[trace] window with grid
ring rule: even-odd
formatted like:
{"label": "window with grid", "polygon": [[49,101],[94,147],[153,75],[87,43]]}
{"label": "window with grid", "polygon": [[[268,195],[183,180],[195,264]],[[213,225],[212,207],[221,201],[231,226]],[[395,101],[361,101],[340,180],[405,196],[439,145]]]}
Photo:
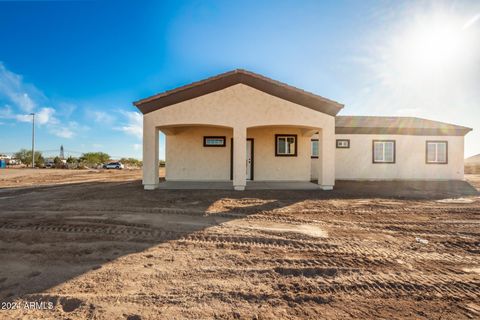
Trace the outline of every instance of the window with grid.
{"label": "window with grid", "polygon": [[276,156],[296,156],[297,154],[296,135],[276,135]]}
{"label": "window with grid", "polygon": [[427,141],[426,152],[426,162],[430,164],[446,164],[448,160],[447,153],[447,149],[448,149],[446,141]]}
{"label": "window with grid", "polygon": [[311,142],[311,157],[314,158],[318,158],[319,154],[319,143],[318,139],[312,139]]}
{"label": "window with grid", "polygon": [[225,147],[226,141],[225,137],[221,136],[218,137],[206,136],[204,138],[204,146],[207,147]]}
{"label": "window with grid", "polygon": [[395,141],[391,140],[385,141],[374,140],[373,143],[373,163],[395,163]]}

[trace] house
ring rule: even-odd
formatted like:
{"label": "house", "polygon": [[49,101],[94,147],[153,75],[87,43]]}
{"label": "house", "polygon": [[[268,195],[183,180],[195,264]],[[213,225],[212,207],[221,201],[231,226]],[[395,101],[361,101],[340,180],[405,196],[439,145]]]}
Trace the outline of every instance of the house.
{"label": "house", "polygon": [[251,72],[243,70],[235,70],[133,102],[143,114],[143,185],[146,190],[159,187],[158,164],[159,143],[158,132],[162,131],[166,137],[166,181],[231,181],[235,190],[244,190],[248,181],[305,181],[317,180],[319,189],[330,190],[338,179],[390,180],[394,179],[449,180],[462,180],[463,176],[464,137],[471,129],[465,127],[423,119],[402,117],[376,117],[336,116],[344,106],[339,103]]}

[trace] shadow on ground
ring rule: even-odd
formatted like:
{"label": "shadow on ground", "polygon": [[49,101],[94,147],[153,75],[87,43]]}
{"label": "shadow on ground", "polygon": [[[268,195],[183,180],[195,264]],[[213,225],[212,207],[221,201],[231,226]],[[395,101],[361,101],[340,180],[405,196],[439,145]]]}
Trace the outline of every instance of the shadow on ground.
{"label": "shadow on ground", "polygon": [[[240,192],[225,190],[166,190],[144,191],[140,181],[128,182],[81,183],[30,188],[4,189],[0,191],[0,258],[2,265],[0,272],[0,301],[13,300],[23,297],[27,294],[38,294],[88,272],[101,268],[105,264],[129,254],[141,252],[153,246],[168,245],[168,241],[186,238],[201,231],[235,219],[240,219],[259,212],[284,208],[305,200],[326,200],[363,198],[436,199],[479,195],[478,191],[466,182],[360,182],[338,181],[334,191],[287,191],[255,190]],[[225,199],[235,200],[230,207]],[[66,308],[72,303],[67,301]],[[88,286],[83,289],[88,293]]]}

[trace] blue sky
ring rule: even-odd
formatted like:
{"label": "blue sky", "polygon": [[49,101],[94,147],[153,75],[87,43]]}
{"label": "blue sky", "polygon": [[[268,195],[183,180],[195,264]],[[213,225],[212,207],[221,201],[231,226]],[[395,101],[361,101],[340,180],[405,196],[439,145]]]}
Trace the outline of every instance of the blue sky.
{"label": "blue sky", "polygon": [[[31,125],[26,113],[37,112],[37,150],[57,150],[61,144],[73,155],[89,151],[104,151],[115,157],[126,156],[141,158],[141,116],[130,102],[150,95],[236,68],[244,68],[293,85],[346,104],[341,114],[371,115],[417,116],[473,127],[475,131],[466,136],[466,156],[480,153],[480,10],[479,1],[170,1],[0,1],[0,154],[30,147]],[[161,158],[164,153],[161,136]]]}

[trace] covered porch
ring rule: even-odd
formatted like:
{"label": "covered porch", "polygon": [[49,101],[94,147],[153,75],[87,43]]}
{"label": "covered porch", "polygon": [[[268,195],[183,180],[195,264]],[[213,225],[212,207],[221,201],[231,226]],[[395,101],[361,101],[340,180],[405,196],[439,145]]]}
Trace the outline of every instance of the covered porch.
{"label": "covered porch", "polygon": [[[166,166],[165,183],[156,183],[159,179],[151,169],[147,169],[147,164],[144,160],[144,181],[145,189],[222,189],[249,190],[272,189],[311,190],[318,189],[329,190],[333,188],[334,180],[334,151],[333,135],[324,128],[316,128],[306,125],[268,125],[240,128],[202,124],[177,124],[154,128],[153,147],[151,141],[149,148],[143,147],[152,158],[152,163],[158,163],[158,135],[160,131],[165,134]],[[318,137],[319,158],[311,161],[311,138],[315,133]],[[318,183],[310,183],[312,172],[314,176],[319,177]],[[153,183],[145,183],[145,178],[150,176]]]}

